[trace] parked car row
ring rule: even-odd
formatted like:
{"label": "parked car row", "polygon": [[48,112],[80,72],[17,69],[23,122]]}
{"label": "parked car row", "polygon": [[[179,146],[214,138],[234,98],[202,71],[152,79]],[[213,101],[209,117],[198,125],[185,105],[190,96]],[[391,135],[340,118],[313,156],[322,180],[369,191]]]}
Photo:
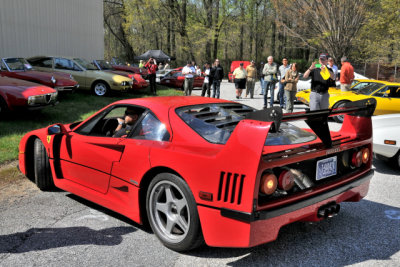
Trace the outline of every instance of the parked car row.
{"label": "parked car row", "polygon": [[2,58],[0,61],[0,114],[4,112],[24,107],[29,109],[36,108],[40,108],[57,103],[57,97],[58,93],[67,91],[72,92],[78,89],[89,90],[98,96],[106,96],[112,91],[125,91],[145,88],[149,85],[142,76],[147,76],[147,72],[139,70],[132,71],[129,66],[118,66],[118,70],[104,60],[97,60],[90,62],[80,58],[43,56],[37,56],[26,59],[22,58]]}

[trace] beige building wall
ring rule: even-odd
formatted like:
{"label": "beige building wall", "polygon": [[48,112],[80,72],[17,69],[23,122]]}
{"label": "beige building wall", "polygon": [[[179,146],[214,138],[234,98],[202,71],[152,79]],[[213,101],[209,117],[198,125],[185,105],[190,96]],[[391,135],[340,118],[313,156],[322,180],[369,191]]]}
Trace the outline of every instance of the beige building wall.
{"label": "beige building wall", "polygon": [[89,60],[96,59],[102,59],[104,55],[103,0],[0,0],[0,57],[29,57],[37,55],[57,55],[78,57],[82,57]]}

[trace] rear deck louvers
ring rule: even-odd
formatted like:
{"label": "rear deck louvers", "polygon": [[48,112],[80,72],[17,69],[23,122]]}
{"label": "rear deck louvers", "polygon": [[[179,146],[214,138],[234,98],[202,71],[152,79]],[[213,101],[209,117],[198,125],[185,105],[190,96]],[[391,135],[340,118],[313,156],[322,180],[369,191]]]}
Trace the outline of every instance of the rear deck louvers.
{"label": "rear deck louvers", "polygon": [[219,201],[240,205],[241,203],[242,194],[245,175],[241,174],[226,172],[221,172],[220,177],[218,192],[217,200]]}

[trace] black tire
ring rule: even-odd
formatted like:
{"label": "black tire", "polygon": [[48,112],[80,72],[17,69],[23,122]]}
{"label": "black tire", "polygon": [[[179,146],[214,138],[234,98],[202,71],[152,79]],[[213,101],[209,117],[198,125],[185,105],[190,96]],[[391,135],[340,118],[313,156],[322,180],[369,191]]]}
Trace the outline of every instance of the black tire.
{"label": "black tire", "polygon": [[9,111],[8,107],[4,99],[0,96],[0,117],[5,114]]}
{"label": "black tire", "polygon": [[146,199],[146,207],[148,219],[151,227],[158,239],[167,247],[175,251],[186,251],[194,249],[200,246],[204,243],[197,208],[194,198],[186,182],[174,174],[166,173],[160,173],[151,182],[148,189]]}
{"label": "black tire", "polygon": [[36,139],[34,143],[34,171],[35,183],[39,189],[44,191],[53,189],[55,188],[49,162],[49,159],[44,146],[40,139]]}
{"label": "black tire", "polygon": [[109,95],[110,91],[110,89],[109,85],[105,82],[101,81],[96,81],[92,86],[92,92],[97,96],[105,96]]}
{"label": "black tire", "polygon": [[400,149],[396,154],[396,155],[391,158],[390,158],[389,162],[393,165],[392,166],[398,169],[400,169]]}
{"label": "black tire", "polygon": [[[333,117],[334,121],[338,122],[339,123],[343,123],[344,117],[346,115],[338,115]],[[345,103],[350,102],[348,101],[341,101],[337,103],[333,106],[334,110],[336,108],[344,107]]]}

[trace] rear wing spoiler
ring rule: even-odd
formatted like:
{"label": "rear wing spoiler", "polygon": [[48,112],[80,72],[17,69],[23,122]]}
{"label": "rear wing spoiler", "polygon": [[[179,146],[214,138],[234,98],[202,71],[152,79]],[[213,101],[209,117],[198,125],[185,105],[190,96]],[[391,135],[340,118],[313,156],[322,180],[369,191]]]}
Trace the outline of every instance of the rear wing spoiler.
{"label": "rear wing spoiler", "polygon": [[351,116],[364,117],[371,117],[375,111],[376,105],[376,101],[373,97],[368,99],[352,102],[348,102],[342,107],[335,109],[329,109],[312,111],[308,110],[304,112],[300,112],[285,114],[283,114],[281,107],[274,107],[246,114],[245,119],[267,122],[273,122],[270,131],[277,132],[279,129],[281,122],[300,120],[304,120],[307,124],[321,140],[325,146],[328,148],[332,147],[332,141],[328,124],[328,117],[347,114]]}

